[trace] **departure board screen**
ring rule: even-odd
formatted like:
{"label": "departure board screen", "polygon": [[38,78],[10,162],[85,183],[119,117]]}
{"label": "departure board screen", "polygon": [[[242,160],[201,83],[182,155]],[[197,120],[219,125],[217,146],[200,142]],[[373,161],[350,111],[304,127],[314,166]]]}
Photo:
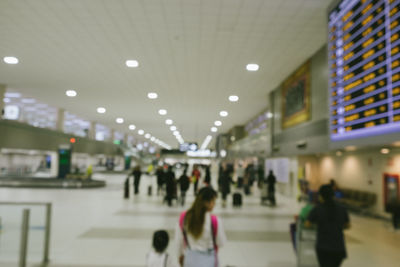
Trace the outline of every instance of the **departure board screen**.
{"label": "departure board screen", "polygon": [[329,11],[328,34],[329,67],[330,73],[329,85],[330,101],[330,133],[332,141],[339,141],[357,138],[400,132],[400,0],[344,0]]}

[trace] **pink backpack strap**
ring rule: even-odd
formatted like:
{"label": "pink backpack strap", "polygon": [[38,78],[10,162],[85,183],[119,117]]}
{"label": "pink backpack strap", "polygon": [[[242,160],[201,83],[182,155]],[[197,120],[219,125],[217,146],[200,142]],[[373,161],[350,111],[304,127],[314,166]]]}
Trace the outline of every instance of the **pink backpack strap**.
{"label": "pink backpack strap", "polygon": [[182,230],[183,230],[183,226],[186,213],[186,211],[185,211],[180,214],[179,225],[181,229]]}
{"label": "pink backpack strap", "polygon": [[213,228],[212,231],[213,231],[213,235],[216,237],[217,236],[218,226],[218,220],[216,215],[211,215],[211,220]]}
{"label": "pink backpack strap", "polygon": [[181,213],[179,221],[179,225],[183,235],[184,239],[184,245],[190,248],[190,245],[189,245],[186,232],[184,228],[184,222],[186,214],[186,211],[185,211]]}
{"label": "pink backpack strap", "polygon": [[218,220],[216,215],[211,215],[211,221],[212,231],[214,247],[215,250],[218,251],[218,247],[216,243],[216,240],[218,232]]}

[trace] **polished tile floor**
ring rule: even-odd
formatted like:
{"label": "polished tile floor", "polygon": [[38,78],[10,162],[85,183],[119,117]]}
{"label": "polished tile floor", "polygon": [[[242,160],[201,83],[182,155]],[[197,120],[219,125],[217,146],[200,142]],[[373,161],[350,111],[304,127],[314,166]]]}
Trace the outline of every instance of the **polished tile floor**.
{"label": "polished tile floor", "polygon": [[[179,214],[185,207],[175,206],[170,208],[162,204],[161,197],[146,195],[147,186],[155,180],[146,176],[142,178],[140,195],[127,200],[122,198],[122,185],[125,177],[121,174],[111,175],[98,174],[95,178],[107,180],[108,186],[100,189],[64,190],[23,189],[0,188],[0,201],[41,201],[53,203],[52,231],[51,237],[50,266],[59,267],[85,267],[100,266],[107,267],[144,266],[146,254],[150,248],[152,233],[159,228],[168,230],[172,239]],[[276,267],[289,267],[296,266],[296,257],[292,247],[289,232],[289,224],[300,207],[293,199],[278,196],[278,206],[274,208],[260,206],[256,191],[254,196],[245,198],[243,208],[235,209],[230,205],[224,209],[219,201],[214,211],[222,218],[229,242],[220,252],[221,266]],[[346,233],[349,257],[342,266],[355,267],[383,266],[388,267],[400,266],[400,233],[391,231],[388,222],[351,215],[353,228]],[[0,206],[0,216],[9,218],[3,220],[3,227],[0,233],[0,266],[16,266],[18,254],[20,213],[22,209],[17,207]],[[40,261],[42,254],[44,211],[36,207],[32,212],[28,262],[35,267]],[[174,241],[169,245],[169,254],[175,255]],[[189,194],[186,207],[193,201],[193,196]]]}

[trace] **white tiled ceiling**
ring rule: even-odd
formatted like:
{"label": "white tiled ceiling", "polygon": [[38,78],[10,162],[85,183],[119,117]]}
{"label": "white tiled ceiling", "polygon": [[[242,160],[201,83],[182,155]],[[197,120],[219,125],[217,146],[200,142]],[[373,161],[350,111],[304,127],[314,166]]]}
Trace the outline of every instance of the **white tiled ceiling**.
{"label": "white tiled ceiling", "polygon": [[[0,62],[0,83],[45,102],[77,114],[87,119],[100,122],[119,130],[127,130],[127,124],[132,123],[173,146],[178,144],[164,121],[167,117],[172,119],[186,141],[196,141],[201,144],[216,119],[220,110],[227,110],[230,114],[227,118],[223,118],[220,132],[245,122],[267,106],[267,94],[326,42],[326,10],[331,1],[325,0],[115,0],[50,0],[44,1],[0,0],[0,58],[11,55],[20,58],[20,64],[11,66]],[[253,73],[247,72],[244,67],[251,62],[260,64],[260,71]],[[127,68],[124,61],[128,59],[137,59],[141,66],[137,69]],[[67,89],[77,89],[78,97],[71,99],[64,96]],[[158,100],[149,100],[146,96],[149,91],[156,91],[159,95]],[[230,94],[240,95],[240,101],[234,104],[227,101]],[[101,116],[95,112],[98,106],[107,107],[107,113]],[[123,126],[115,124],[115,117],[124,117],[126,122]],[[168,116],[160,116],[157,111],[162,107],[168,110]]]}

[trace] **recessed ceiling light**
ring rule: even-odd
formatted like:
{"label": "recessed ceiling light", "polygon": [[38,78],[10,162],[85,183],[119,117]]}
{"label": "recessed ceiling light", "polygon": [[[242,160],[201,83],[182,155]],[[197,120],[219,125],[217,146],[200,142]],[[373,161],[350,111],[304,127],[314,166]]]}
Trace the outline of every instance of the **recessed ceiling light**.
{"label": "recessed ceiling light", "polygon": [[175,131],[177,129],[176,126],[171,126],[170,129],[171,131]]}
{"label": "recessed ceiling light", "polygon": [[211,130],[213,132],[217,132],[217,128],[216,127],[212,127]]}
{"label": "recessed ceiling light", "polygon": [[147,93],[149,94],[147,95],[149,99],[157,99],[158,95],[158,94],[154,92],[149,92],[151,93]]}
{"label": "recessed ceiling light", "polygon": [[157,112],[161,115],[166,115],[167,114],[167,110],[163,109],[161,109]]}
{"label": "recessed ceiling light", "polygon": [[75,97],[77,94],[78,93],[74,90],[67,90],[66,93],[67,96],[70,97]]}
{"label": "recessed ceiling light", "polygon": [[10,103],[11,101],[12,100],[8,98],[4,98],[3,101],[5,103]]}
{"label": "recessed ceiling light", "polygon": [[389,154],[390,152],[391,151],[387,148],[382,148],[381,151],[382,154]]}
{"label": "recessed ceiling light", "polygon": [[3,59],[5,63],[10,64],[18,64],[19,62],[18,58],[14,57],[4,57]]}
{"label": "recessed ceiling light", "polygon": [[145,138],[147,139],[151,138],[151,134],[147,133],[146,135],[145,133]]}
{"label": "recessed ceiling light", "polygon": [[150,141],[151,140],[153,142],[157,139],[155,137],[151,137]]}
{"label": "recessed ceiling light", "polygon": [[126,62],[126,66],[128,67],[135,68],[139,66],[139,62],[136,60],[127,60]]}
{"label": "recessed ceiling light", "polygon": [[139,128],[138,133],[139,135],[143,135],[144,134],[144,130],[140,129]]}
{"label": "recessed ceiling light", "polygon": [[247,64],[246,69],[249,71],[258,71],[259,69],[259,65],[257,64]]}
{"label": "recessed ceiling light", "polygon": [[122,124],[124,121],[124,119],[122,118],[117,118],[116,121],[118,124]]}
{"label": "recessed ceiling light", "polygon": [[215,121],[214,124],[216,126],[221,126],[222,124],[222,122],[220,121]]}
{"label": "recessed ceiling light", "polygon": [[106,111],[107,110],[103,107],[98,107],[97,110],[98,113],[105,113]]}
{"label": "recessed ceiling light", "polygon": [[179,131],[175,131],[174,130],[173,135],[177,136],[180,135]]}
{"label": "recessed ceiling light", "polygon": [[227,117],[228,116],[228,112],[226,111],[222,111],[219,113],[221,117]]}
{"label": "recessed ceiling light", "polygon": [[132,124],[130,125],[129,126],[130,131],[131,130],[135,130],[136,128],[136,126]]}
{"label": "recessed ceiling light", "polygon": [[164,122],[168,125],[172,125],[173,123],[174,122],[170,119],[168,119]]}
{"label": "recessed ceiling light", "polygon": [[229,95],[229,101],[233,102],[237,102],[239,99],[239,97],[235,95],[231,95],[230,97]]}

